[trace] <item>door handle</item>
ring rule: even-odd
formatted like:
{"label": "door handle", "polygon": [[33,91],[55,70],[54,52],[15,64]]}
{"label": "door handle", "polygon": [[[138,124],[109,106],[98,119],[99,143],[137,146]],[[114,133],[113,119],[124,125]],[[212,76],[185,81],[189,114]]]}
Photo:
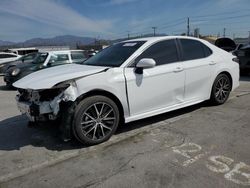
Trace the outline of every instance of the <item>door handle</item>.
{"label": "door handle", "polygon": [[174,70],[175,73],[180,72],[184,70],[182,67],[176,67]]}
{"label": "door handle", "polygon": [[209,65],[215,65],[217,63],[214,61],[210,61]]}

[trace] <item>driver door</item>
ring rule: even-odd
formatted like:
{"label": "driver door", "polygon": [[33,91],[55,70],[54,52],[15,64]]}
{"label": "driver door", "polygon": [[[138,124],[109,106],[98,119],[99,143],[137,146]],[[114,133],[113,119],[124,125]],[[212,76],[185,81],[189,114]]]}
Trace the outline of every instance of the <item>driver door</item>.
{"label": "driver door", "polygon": [[130,116],[142,115],[144,113],[151,113],[154,111],[161,110],[167,107],[170,107],[177,104],[181,104],[183,102],[184,94],[184,86],[185,74],[183,69],[182,64],[179,60],[175,39],[170,39],[172,40],[167,40],[158,42],[154,44],[144,51],[140,56],[136,58],[134,65],[142,58],[153,58],[156,62],[156,66],[152,68],[143,69],[143,73],[136,73],[135,67],[127,67],[124,71],[126,79],[127,85],[128,96],[128,100],[130,108]]}

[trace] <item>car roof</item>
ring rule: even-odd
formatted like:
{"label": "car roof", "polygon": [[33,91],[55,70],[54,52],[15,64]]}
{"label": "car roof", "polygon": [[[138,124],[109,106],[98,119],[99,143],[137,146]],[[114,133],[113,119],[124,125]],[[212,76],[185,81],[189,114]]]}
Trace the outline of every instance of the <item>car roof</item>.
{"label": "car roof", "polygon": [[39,50],[37,48],[33,47],[29,47],[27,48],[11,48],[7,50],[10,50],[15,51],[28,50]]}
{"label": "car roof", "polygon": [[130,40],[122,41],[125,42],[133,42],[140,41],[153,42],[151,43],[163,40],[172,39],[177,39],[175,38],[184,39],[189,39],[203,41],[202,39],[194,38],[196,37],[182,36],[158,36],[160,37],[156,36],[158,37],[153,37],[139,38]]}
{"label": "car roof", "polygon": [[76,52],[84,52],[84,50],[55,50],[53,51],[40,51],[40,53],[63,53]]}

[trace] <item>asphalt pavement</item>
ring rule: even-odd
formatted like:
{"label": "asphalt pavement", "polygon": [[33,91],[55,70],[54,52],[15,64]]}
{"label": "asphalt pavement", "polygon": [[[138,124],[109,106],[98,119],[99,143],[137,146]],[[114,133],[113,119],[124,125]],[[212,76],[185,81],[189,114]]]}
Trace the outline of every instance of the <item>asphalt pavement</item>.
{"label": "asphalt pavement", "polygon": [[103,187],[176,187],[180,188],[217,187],[250,187],[250,77],[241,78],[240,87],[232,93],[229,99],[224,105],[216,106],[211,106],[207,103],[203,103],[172,112],[164,114],[127,124],[119,128],[116,134],[108,141],[97,146],[85,147],[73,140],[66,143],[61,140],[58,129],[58,125],[48,124],[29,127],[27,118],[19,113],[16,107],[15,100],[16,91],[6,88],[0,76],[0,187]]}

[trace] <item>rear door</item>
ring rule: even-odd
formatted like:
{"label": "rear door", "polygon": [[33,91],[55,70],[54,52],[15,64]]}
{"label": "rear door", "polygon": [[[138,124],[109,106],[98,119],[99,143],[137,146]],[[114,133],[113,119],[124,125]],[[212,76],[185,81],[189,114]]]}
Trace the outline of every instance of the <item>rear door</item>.
{"label": "rear door", "polygon": [[140,55],[135,59],[134,66],[140,59],[147,58],[153,58],[156,62],[156,66],[152,68],[144,69],[142,74],[135,73],[135,66],[125,68],[125,75],[127,83],[128,99],[130,107],[130,112],[132,116],[133,116],[145,113],[150,113],[155,110],[159,110],[173,105],[178,104],[183,102],[184,88],[184,82],[185,74],[182,67],[182,63],[179,62],[179,58],[175,39],[170,39],[172,40],[167,40],[158,42],[154,44],[147,49]]}
{"label": "rear door", "polygon": [[190,101],[194,101],[203,100],[210,96],[210,92],[213,72],[215,71],[216,63],[217,63],[212,54],[212,50],[198,40],[186,39],[179,39],[180,48],[182,53],[181,54],[183,66],[185,70],[185,91],[184,98],[186,102]]}

